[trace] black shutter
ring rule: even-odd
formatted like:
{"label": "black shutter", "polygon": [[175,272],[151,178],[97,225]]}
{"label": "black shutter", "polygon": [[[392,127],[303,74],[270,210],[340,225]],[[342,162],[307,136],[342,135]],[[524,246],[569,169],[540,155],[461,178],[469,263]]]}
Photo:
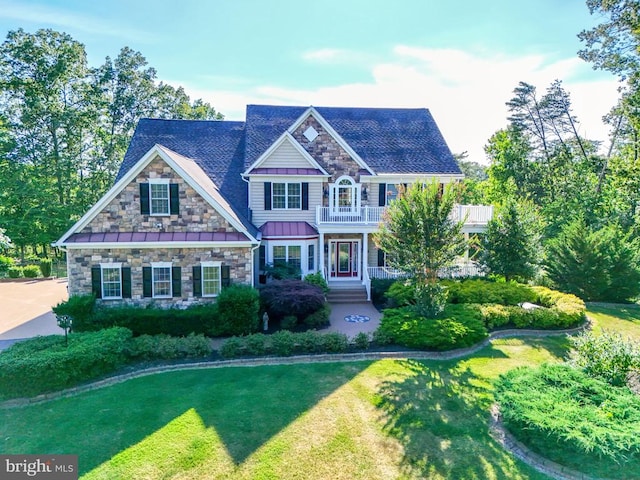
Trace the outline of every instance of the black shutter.
{"label": "black shutter", "polygon": [[259,270],[263,271],[265,269],[266,265],[266,246],[262,244],[259,248]]}
{"label": "black shutter", "polygon": [[385,257],[384,252],[382,249],[378,249],[378,256],[377,254],[378,260],[377,258],[378,267],[384,267],[385,265]]}
{"label": "black shutter", "polygon": [[152,267],[143,267],[143,297],[152,297]]}
{"label": "black shutter", "polygon": [[175,215],[179,214],[179,185],[174,183],[169,185],[170,209],[170,214]]}
{"label": "black shutter", "polygon": [[91,278],[92,292],[96,298],[102,298],[101,271],[101,266],[91,267]]}
{"label": "black shutter", "polygon": [[131,285],[131,267],[122,267],[121,271],[122,279],[122,294],[123,298],[132,298]]}
{"label": "black shutter", "polygon": [[382,207],[386,206],[386,184],[382,182],[379,186],[379,206]]}
{"label": "black shutter", "polygon": [[224,264],[221,268],[221,282],[222,288],[230,286],[231,283],[230,278],[230,266]]}
{"label": "black shutter", "polygon": [[307,182],[303,182],[301,187],[302,199],[302,210],[309,210],[309,185]]}
{"label": "black shutter", "polygon": [[181,274],[181,267],[172,267],[172,291],[173,297],[181,297],[181,287],[182,283]]}
{"label": "black shutter", "polygon": [[202,287],[201,276],[202,270],[201,266],[193,266],[192,273],[193,289],[193,293],[194,297],[202,297]]}
{"label": "black shutter", "polygon": [[271,182],[265,182],[264,185],[264,209],[266,210],[270,210],[272,209],[271,202]]}
{"label": "black shutter", "polygon": [[146,215],[150,215],[150,200],[149,183],[140,183],[140,198],[141,214]]}

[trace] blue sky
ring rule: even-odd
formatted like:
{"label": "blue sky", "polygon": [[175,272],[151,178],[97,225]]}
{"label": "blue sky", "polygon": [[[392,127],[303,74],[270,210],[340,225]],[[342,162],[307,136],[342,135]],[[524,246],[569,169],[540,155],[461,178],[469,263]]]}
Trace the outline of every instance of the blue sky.
{"label": "blue sky", "polygon": [[140,51],[157,71],[159,79],[183,87],[194,98],[203,98],[232,120],[242,120],[246,103],[384,107],[425,107],[431,110],[453,152],[469,151],[470,159],[484,162],[483,146],[495,131],[506,126],[508,113],[505,106],[519,80],[534,84],[542,94],[553,79],[561,79],[572,96],[574,111],[581,123],[582,135],[606,142],[607,131],[600,119],[615,102],[617,81],[607,73],[597,72],[577,57],[579,32],[600,22],[590,15],[584,0],[323,0],[110,0],[0,0],[0,30],[4,38],[9,30],[49,28],[67,32],[86,46],[90,65],[99,65],[106,56],[115,57],[124,45]]}

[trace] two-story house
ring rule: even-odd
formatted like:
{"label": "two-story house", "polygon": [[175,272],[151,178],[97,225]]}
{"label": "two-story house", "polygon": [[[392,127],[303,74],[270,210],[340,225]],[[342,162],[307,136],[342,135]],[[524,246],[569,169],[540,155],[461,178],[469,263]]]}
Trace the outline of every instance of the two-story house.
{"label": "two-story house", "polygon": [[[371,235],[377,229],[384,210],[396,196],[400,185],[435,179],[442,184],[461,180],[463,176],[428,109],[386,109],[248,105],[245,122],[143,119],[138,125],[113,187],[55,244],[67,250],[69,294],[95,293],[97,297],[110,302],[177,304],[215,297],[224,285],[232,282],[255,285],[266,265],[286,261],[299,267],[303,274],[321,272],[330,285],[351,283],[367,290],[372,276],[384,275],[384,253],[376,249]],[[465,233],[482,232],[491,216],[491,206],[458,206],[454,214],[465,219]]]}

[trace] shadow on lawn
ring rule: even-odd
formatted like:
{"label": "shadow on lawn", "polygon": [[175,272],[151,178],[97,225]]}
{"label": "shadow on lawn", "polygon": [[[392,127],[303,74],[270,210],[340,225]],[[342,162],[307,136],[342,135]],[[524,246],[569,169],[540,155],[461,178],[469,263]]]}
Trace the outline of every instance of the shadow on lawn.
{"label": "shadow on lawn", "polygon": [[488,431],[490,418],[489,409],[493,399],[490,391],[479,386],[478,377],[468,368],[462,371],[457,362],[438,363],[427,361],[408,361],[402,362],[410,372],[403,380],[384,382],[381,387],[378,408],[382,409],[384,429],[387,433],[401,441],[404,447],[403,468],[408,475],[423,478],[445,478],[468,479],[497,478],[532,478],[537,475],[523,464],[516,464],[511,456],[491,438]]}
{"label": "shadow on lawn", "polygon": [[612,315],[619,319],[640,323],[640,305],[634,304],[614,304],[592,303],[588,303],[588,309],[589,311],[606,315]]}

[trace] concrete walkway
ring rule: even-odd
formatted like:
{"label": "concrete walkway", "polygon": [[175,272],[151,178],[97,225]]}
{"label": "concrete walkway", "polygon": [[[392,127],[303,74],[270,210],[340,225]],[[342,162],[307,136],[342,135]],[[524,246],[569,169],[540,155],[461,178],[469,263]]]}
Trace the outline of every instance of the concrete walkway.
{"label": "concrete walkway", "polygon": [[0,337],[0,349],[5,348],[17,340],[41,335],[62,334],[63,330],[57,326],[56,318],[50,309],[55,305],[68,298],[66,279],[51,279],[49,280],[34,280],[15,282],[0,282]]}
{"label": "concrete walkway", "polygon": [[326,329],[320,330],[323,332],[338,332],[346,334],[350,339],[359,333],[364,332],[370,335],[379,327],[382,314],[374,307],[372,303],[359,303],[355,304],[333,303],[329,305],[331,306],[330,326]]}

